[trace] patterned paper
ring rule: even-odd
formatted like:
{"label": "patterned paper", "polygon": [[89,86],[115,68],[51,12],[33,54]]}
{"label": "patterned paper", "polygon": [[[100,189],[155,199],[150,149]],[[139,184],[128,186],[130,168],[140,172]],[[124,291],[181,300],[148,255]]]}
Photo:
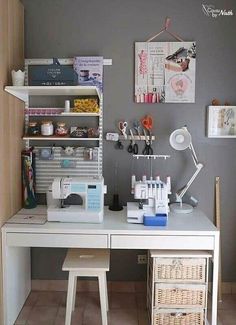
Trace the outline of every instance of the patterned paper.
{"label": "patterned paper", "polygon": [[195,80],[196,58],[196,47],[195,42],[135,42],[135,103],[195,103]]}

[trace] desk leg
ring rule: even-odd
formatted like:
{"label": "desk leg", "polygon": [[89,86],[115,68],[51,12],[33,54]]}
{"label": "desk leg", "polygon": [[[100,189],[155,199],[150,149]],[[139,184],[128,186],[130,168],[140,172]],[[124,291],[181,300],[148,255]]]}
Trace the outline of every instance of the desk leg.
{"label": "desk leg", "polygon": [[13,325],[24,304],[26,299],[31,291],[31,272],[30,247],[11,247],[7,246],[6,239],[6,235],[3,231],[2,236],[2,254],[3,276],[3,303],[4,321],[4,325]]}
{"label": "desk leg", "polygon": [[212,291],[212,325],[217,325],[217,318],[218,298],[218,282],[219,262],[219,234],[216,234],[215,237],[215,242],[213,256],[213,272]]}

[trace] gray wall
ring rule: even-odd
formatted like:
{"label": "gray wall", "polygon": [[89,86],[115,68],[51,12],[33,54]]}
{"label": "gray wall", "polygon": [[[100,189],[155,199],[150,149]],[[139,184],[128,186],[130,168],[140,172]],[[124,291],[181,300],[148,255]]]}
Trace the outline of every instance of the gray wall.
{"label": "gray wall", "polygon": [[[171,154],[171,158],[167,162],[155,161],[154,171],[163,176],[171,174],[174,189],[182,186],[194,170],[189,152],[176,152],[169,147],[168,138],[172,130],[187,124],[192,135],[196,150],[205,167],[191,188],[190,193],[199,199],[199,207],[213,220],[214,184],[214,176],[221,176],[222,184],[222,208],[223,280],[228,281],[236,281],[236,264],[231,262],[236,259],[236,202],[235,198],[236,186],[236,143],[234,139],[209,139],[205,136],[206,108],[211,102],[212,98],[219,98],[222,103],[226,100],[235,105],[236,66],[235,62],[236,44],[235,38],[236,22],[235,16],[212,18],[205,16],[202,10],[202,1],[190,0],[175,1],[171,0],[128,0],[124,1],[94,0],[87,1],[65,0],[23,0],[25,7],[25,52],[27,58],[71,57],[75,55],[102,55],[113,60],[113,66],[105,67],[104,106],[104,132],[114,130],[116,123],[119,119],[133,120],[149,113],[153,115],[155,123],[154,132],[158,139],[154,146],[156,153]],[[197,44],[196,104],[137,105],[133,101],[134,75],[134,41],[144,41],[161,29],[166,16],[170,16],[172,20],[171,29],[180,35],[185,40],[195,40]],[[121,199],[124,204],[131,199],[129,182],[131,173],[148,167],[143,164],[137,165],[126,151],[116,151],[111,143],[104,142],[104,177],[109,190],[106,200],[110,202],[113,190],[113,167],[116,161],[119,166],[119,190]],[[65,252],[61,250],[48,250],[38,249],[32,251],[33,261],[32,266],[34,278],[60,278],[62,274],[58,271]],[[112,254],[112,279],[143,279],[145,272],[144,268],[136,266],[136,252],[128,252],[117,251]],[[234,0],[222,1],[211,0],[209,4],[213,4],[218,8],[232,9],[236,14],[236,4]],[[158,40],[170,40],[166,33]]]}

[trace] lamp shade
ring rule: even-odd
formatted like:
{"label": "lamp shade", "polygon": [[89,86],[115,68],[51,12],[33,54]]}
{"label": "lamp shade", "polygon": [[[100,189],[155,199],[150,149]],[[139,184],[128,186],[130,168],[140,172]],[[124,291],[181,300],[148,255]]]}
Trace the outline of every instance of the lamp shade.
{"label": "lamp shade", "polygon": [[191,142],[191,135],[188,131],[186,127],[183,127],[172,132],[169,139],[170,145],[176,150],[184,150],[189,147],[189,146]]}

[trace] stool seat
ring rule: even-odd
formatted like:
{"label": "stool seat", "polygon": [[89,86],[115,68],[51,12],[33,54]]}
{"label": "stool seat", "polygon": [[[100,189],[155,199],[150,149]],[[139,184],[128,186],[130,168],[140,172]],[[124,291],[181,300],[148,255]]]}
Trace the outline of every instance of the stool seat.
{"label": "stool seat", "polygon": [[69,275],[67,295],[66,314],[65,325],[71,325],[71,320],[72,312],[75,307],[76,291],[77,281],[77,277],[98,277],[101,311],[102,321],[102,325],[107,325],[108,298],[107,287],[106,272],[109,271],[110,257],[109,250],[103,249],[68,249],[68,251],[62,267],[62,271],[69,271]]}
{"label": "stool seat", "polygon": [[109,267],[110,257],[109,250],[103,249],[69,249],[66,257],[63,264],[62,269],[64,271],[70,271],[83,270],[85,269],[91,271],[97,271],[95,270],[104,271],[109,271]]}

